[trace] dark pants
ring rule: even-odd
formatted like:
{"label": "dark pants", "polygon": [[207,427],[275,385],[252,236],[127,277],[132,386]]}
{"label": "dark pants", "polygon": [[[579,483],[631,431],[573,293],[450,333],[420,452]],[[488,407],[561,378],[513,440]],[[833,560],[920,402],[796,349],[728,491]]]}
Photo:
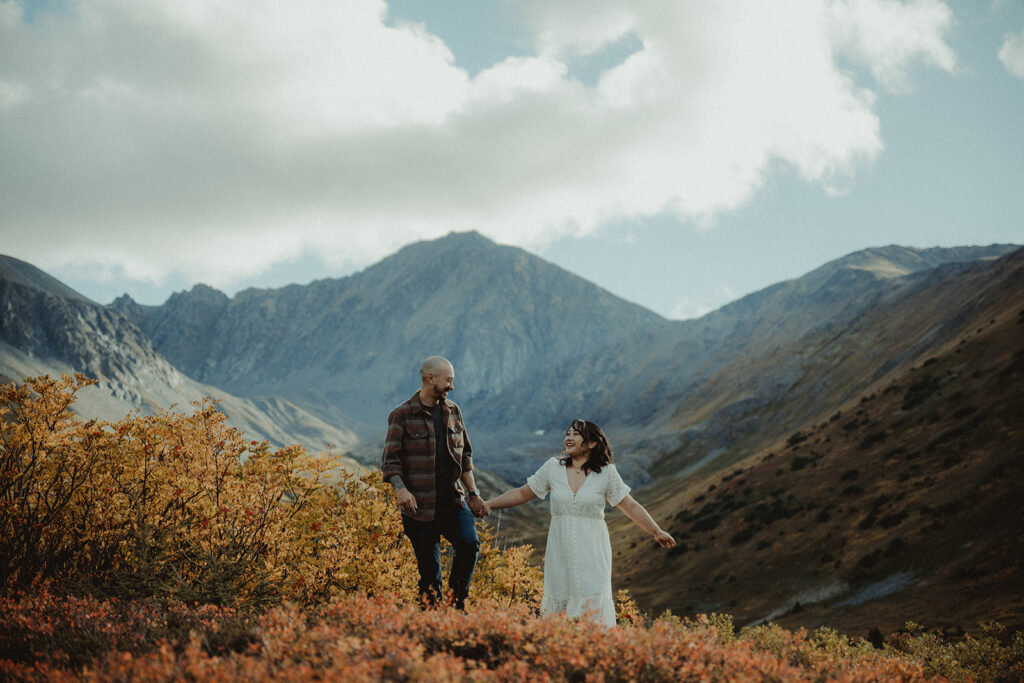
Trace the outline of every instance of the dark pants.
{"label": "dark pants", "polygon": [[441,598],[440,536],[444,536],[453,547],[454,555],[449,580],[453,603],[458,609],[463,609],[479,551],[479,541],[473,516],[464,503],[455,502],[437,507],[434,521],[424,522],[415,520],[405,515],[402,516],[404,531],[411,541],[419,571],[419,592],[421,604],[428,605],[438,604]]}

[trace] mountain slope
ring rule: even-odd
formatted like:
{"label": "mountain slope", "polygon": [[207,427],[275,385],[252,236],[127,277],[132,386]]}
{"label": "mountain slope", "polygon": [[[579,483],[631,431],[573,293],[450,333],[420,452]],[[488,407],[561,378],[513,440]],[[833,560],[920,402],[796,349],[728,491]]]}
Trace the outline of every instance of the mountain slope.
{"label": "mountain slope", "polygon": [[[481,463],[509,481],[520,480],[559,445],[556,433],[571,416],[585,415],[614,429],[624,447],[622,467],[633,482],[645,482],[650,461],[675,453],[655,475],[697,462],[718,448],[725,452],[762,426],[749,419],[753,411],[787,393],[805,376],[806,336],[837,333],[865,312],[912,287],[916,274],[933,272],[941,264],[999,257],[1014,246],[919,249],[891,246],[865,250],[831,262],[803,276],[754,293],[698,320],[670,322],[518,249],[497,245],[474,232],[411,245],[355,276],[272,290],[247,290],[232,298],[201,284],[157,307],[141,307],[124,297],[114,305],[150,336],[155,347],[191,377],[245,396],[280,396],[331,422],[341,415],[359,418],[367,464],[376,460],[384,415],[417,387],[416,367],[425,355],[439,352],[454,361],[457,376],[455,397],[466,411]],[[817,406],[808,390],[776,427],[783,432]],[[832,383],[848,396],[858,390],[859,376]],[[742,371],[734,386],[725,386],[720,378]],[[768,358],[772,363],[751,373],[748,368]]]}
{"label": "mountain slope", "polygon": [[[20,377],[29,366],[75,368],[100,377],[108,406],[166,405],[206,380],[248,397],[227,412],[286,435],[344,445],[349,433],[327,434],[339,423],[360,434],[356,451],[364,463],[376,462],[386,411],[417,387],[416,366],[429,353],[445,353],[457,366],[456,393],[467,416],[479,467],[516,484],[559,448],[565,422],[581,414],[605,425],[623,473],[632,484],[651,482],[636,495],[686,543],[666,560],[616,522],[617,582],[632,588],[645,608],[736,611],[739,617],[896,628],[894,604],[903,617],[937,618],[940,589],[976,597],[948,612],[959,620],[997,608],[1020,569],[998,553],[1013,546],[1018,518],[994,515],[1020,495],[1018,465],[1006,455],[1020,453],[1020,354],[1023,251],[1009,245],[924,250],[890,246],[856,252],[795,279],[758,291],[696,321],[670,322],[517,249],[499,246],[473,233],[412,245],[358,275],[274,290],[249,290],[231,298],[203,285],[175,295],[162,306],[139,306],[124,296],[108,308],[62,293],[61,285],[21,264],[0,280],[0,371]],[[503,530],[543,543],[543,509],[538,505],[508,519]],[[1008,622],[1021,611],[1010,599]]]}
{"label": "mountain slope", "polygon": [[0,262],[0,377],[8,382],[28,376],[78,371],[98,380],[98,385],[83,392],[75,407],[85,415],[117,420],[135,409],[152,414],[175,404],[184,407],[208,395],[219,399],[232,424],[254,438],[267,438],[278,444],[302,443],[317,450],[329,443],[348,450],[358,441],[352,430],[327,423],[309,411],[278,399],[256,400],[241,398],[186,377],[154,350],[148,338],[114,307],[97,305],[31,265],[4,256]]}
{"label": "mountain slope", "polygon": [[[836,406],[921,352],[913,346],[928,333],[937,339],[948,338],[963,321],[949,320],[943,308],[932,308],[916,328],[899,329],[905,320],[876,321],[897,336],[875,348],[870,334],[855,338],[867,355],[863,365],[840,362],[852,337],[841,337],[851,326],[875,324],[869,314],[890,301],[899,301],[931,279],[953,278],[964,264],[987,264],[1017,248],[1011,245],[919,250],[893,246],[861,251],[829,263],[797,279],[780,283],[745,297],[699,319],[672,323],[652,331],[620,337],[602,348],[581,353],[557,366],[542,364],[491,403],[475,409],[496,418],[502,405],[519,405],[533,427],[548,430],[563,429],[567,416],[584,415],[606,426],[614,434],[634,483],[645,481],[642,467],[655,476],[673,475],[700,462],[722,457],[727,461],[751,436],[788,434],[809,417]],[[517,433],[517,446],[502,456],[503,466],[497,472],[512,482],[524,476],[558,445],[557,440]]]}
{"label": "mountain slope", "polygon": [[[833,295],[835,281],[851,279],[859,264],[850,269],[847,264],[828,275],[829,266],[807,275],[806,280],[826,283],[811,297],[797,295],[797,308],[819,314],[814,324],[797,326],[786,336],[759,329],[728,362],[716,367],[714,375],[697,385],[691,395],[676,403],[670,423],[699,444],[704,432],[716,439],[716,446],[728,449],[741,444],[748,434],[779,436],[790,433],[801,423],[834,409],[872,384],[885,380],[960,333],[987,290],[999,289],[1001,266],[987,256],[969,261],[946,263],[926,270],[866,281],[862,275],[847,287],[845,300]],[[844,300],[827,316],[813,298]],[[679,466],[679,456],[663,462],[669,468]],[[780,315],[777,329],[792,320]],[[692,460],[702,449],[683,455]],[[732,432],[722,439],[722,429]]]}
{"label": "mountain slope", "polygon": [[[850,631],[895,630],[906,620],[971,628],[981,619],[998,618],[1010,627],[1024,627],[1024,603],[1018,589],[1024,580],[1024,555],[1019,534],[1024,518],[1018,502],[1024,493],[1024,314],[1024,250],[992,262],[950,264],[911,276],[902,296],[888,297],[831,337],[823,332],[803,338],[804,348],[784,348],[777,358],[803,351],[805,377],[778,399],[774,412],[761,405],[758,424],[736,450],[728,470],[707,467],[682,479],[666,474],[640,495],[657,519],[664,519],[682,545],[668,556],[652,551],[624,519],[614,523],[617,578],[654,609],[671,608],[676,612],[729,611],[743,621],[769,618],[789,626],[827,624]],[[769,366],[772,357],[721,373],[720,384],[733,385],[744,371],[756,372]],[[787,407],[796,403],[807,414],[812,401],[828,411],[799,422]],[[788,420],[799,425],[778,439],[770,423]]]}
{"label": "mountain slope", "polygon": [[[623,301],[587,282],[517,248],[499,246],[474,232],[413,245],[354,276],[273,290],[247,290],[230,299],[203,286],[173,296],[161,307],[134,310],[138,323],[161,352],[190,376],[243,395],[318,396],[338,409],[374,424],[382,424],[389,409],[409,396],[418,385],[417,368],[424,357],[437,353],[452,359],[456,369],[456,399],[464,404],[481,403],[519,382],[534,369],[559,364],[606,344],[632,330],[653,331],[669,323],[642,307]],[[518,411],[506,411],[490,420],[497,427],[520,421]],[[481,416],[475,416],[470,427],[481,423]]]}

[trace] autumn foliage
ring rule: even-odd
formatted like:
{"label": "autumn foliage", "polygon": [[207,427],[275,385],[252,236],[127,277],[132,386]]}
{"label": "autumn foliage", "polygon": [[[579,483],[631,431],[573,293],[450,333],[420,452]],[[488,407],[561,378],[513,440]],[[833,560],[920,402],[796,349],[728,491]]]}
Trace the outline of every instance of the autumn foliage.
{"label": "autumn foliage", "polygon": [[251,441],[229,426],[213,401],[198,402],[191,413],[133,414],[118,422],[82,421],[70,410],[77,392],[92,382],[80,375],[55,380],[45,377],[0,387],[0,680],[336,679],[361,680],[881,680],[918,681],[942,674],[956,680],[1024,677],[1024,638],[984,638],[953,646],[922,630],[901,634],[880,650],[828,630],[790,632],[770,624],[736,631],[728,616],[648,619],[624,590],[617,597],[620,628],[606,630],[588,622],[538,614],[542,578],[527,546],[498,550],[486,525],[480,525],[482,546],[467,613],[445,608],[422,611],[415,607],[416,565],[389,492],[377,473],[355,476],[298,447],[271,449],[268,443]]}
{"label": "autumn foliage", "polygon": [[[154,416],[130,415],[117,423],[78,419],[71,409],[76,393],[93,382],[80,375],[55,380],[45,377],[0,387],[0,582],[8,593],[47,581],[80,593],[125,598],[157,597],[227,606],[256,605],[288,601],[311,606],[352,591],[410,601],[415,592],[415,561],[386,486],[376,472],[360,476],[347,473],[325,456],[308,454],[299,446],[271,449],[268,442],[247,441],[210,399],[196,404],[192,413],[166,411]],[[498,551],[485,535],[472,598],[489,597],[503,605],[532,604],[540,596],[540,572],[529,561],[529,547]]]}
{"label": "autumn foliage", "polygon": [[[452,610],[420,610],[387,597],[349,596],[316,608],[275,607],[253,618],[234,608],[176,606],[166,611],[148,608],[146,603],[101,602],[76,598],[58,599],[46,594],[6,601],[0,608],[0,658],[0,675],[17,680],[44,680],[56,677],[109,680],[247,679],[442,680],[720,680],[763,680],[926,681],[922,664],[881,655],[853,659],[808,646],[804,636],[789,634],[789,646],[802,654],[800,659],[758,649],[749,641],[723,637],[711,623],[663,619],[646,628],[603,628],[560,618],[539,618],[526,606],[504,608],[485,600],[467,614]],[[96,659],[69,658],[61,647],[83,648],[91,643]]]}
{"label": "autumn foliage", "polygon": [[317,607],[279,606],[257,612],[247,609],[138,600],[127,601],[57,596],[46,590],[0,599],[0,680],[215,680],[324,679],[363,680],[612,681],[645,680],[758,681],[831,681],[1020,680],[1024,671],[1020,638],[1008,647],[988,638],[951,644],[919,632],[905,632],[880,650],[827,629],[791,632],[769,624],[735,631],[729,618],[721,614],[684,620],[666,614],[656,620],[610,630],[557,616],[542,618],[527,606],[504,607],[488,599],[476,602],[468,614],[451,609],[421,610],[386,596],[369,597],[354,592]]}

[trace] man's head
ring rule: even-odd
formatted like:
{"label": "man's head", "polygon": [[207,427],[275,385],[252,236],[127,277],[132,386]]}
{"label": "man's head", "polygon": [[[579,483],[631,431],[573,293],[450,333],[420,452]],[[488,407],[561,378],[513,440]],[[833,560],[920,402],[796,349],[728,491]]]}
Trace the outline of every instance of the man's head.
{"label": "man's head", "polygon": [[420,370],[422,383],[421,398],[429,398],[436,401],[445,399],[448,392],[454,389],[454,370],[451,362],[441,356],[431,356],[422,363]]}

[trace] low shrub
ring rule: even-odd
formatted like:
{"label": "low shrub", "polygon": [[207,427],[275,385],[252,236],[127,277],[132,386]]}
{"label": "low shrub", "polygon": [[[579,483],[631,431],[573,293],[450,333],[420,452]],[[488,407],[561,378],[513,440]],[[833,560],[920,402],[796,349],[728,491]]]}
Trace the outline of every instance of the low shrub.
{"label": "low shrub", "polygon": [[[280,606],[261,612],[223,608],[174,606],[175,619],[165,618],[152,602],[88,602],[47,596],[42,600],[25,596],[0,599],[0,648],[4,652],[20,651],[23,656],[0,660],[0,678],[11,680],[201,680],[340,679],[353,682],[384,680],[622,680],[739,680],[760,681],[877,680],[926,681],[946,651],[941,643],[925,647],[907,638],[898,644],[909,651],[903,655],[893,645],[880,650],[826,629],[790,632],[773,625],[746,628],[737,633],[730,616],[719,614],[682,619],[667,613],[650,622],[635,614],[636,624],[605,630],[587,622],[558,616],[540,617],[524,606],[504,607],[489,600],[471,604],[469,613],[445,609],[422,611],[389,597],[345,596],[315,608]],[[70,623],[106,633],[100,640],[70,644],[60,635]],[[169,630],[164,624],[176,620],[178,626]]]}
{"label": "low shrub", "polygon": [[930,374],[923,377],[909,386],[903,397],[902,406],[902,410],[910,410],[920,405],[926,401],[940,389],[942,383],[940,379]]}
{"label": "low shrub", "polygon": [[[43,376],[0,388],[0,590],[13,591],[51,582],[74,592],[127,599],[146,598],[237,607],[275,604],[287,599],[301,605],[315,605],[352,591],[413,599],[417,582],[416,564],[389,489],[376,471],[360,476],[343,471],[327,457],[310,455],[297,445],[273,450],[267,442],[247,441],[210,399],[195,403],[193,413],[164,412],[154,416],[130,415],[119,422],[83,421],[70,410],[77,392],[93,381],[78,375],[55,380]],[[491,541],[489,528],[480,524],[482,546],[471,598],[489,597],[501,604],[536,604],[542,587],[541,570],[531,562],[529,546],[499,551]]]}

